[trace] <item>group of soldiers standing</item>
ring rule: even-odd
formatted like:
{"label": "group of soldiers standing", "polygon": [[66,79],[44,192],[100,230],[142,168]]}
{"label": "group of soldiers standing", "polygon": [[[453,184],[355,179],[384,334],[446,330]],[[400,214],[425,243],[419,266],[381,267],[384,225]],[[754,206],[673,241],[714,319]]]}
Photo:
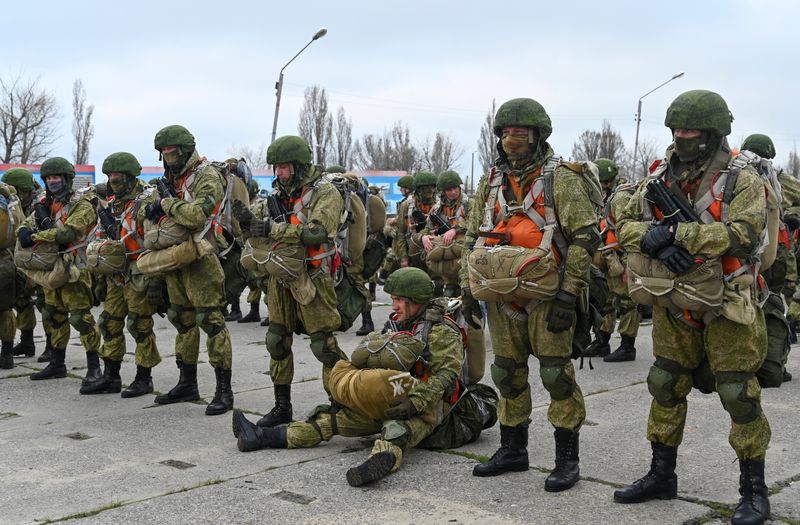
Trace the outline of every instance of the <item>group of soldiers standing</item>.
{"label": "group of soldiers standing", "polygon": [[[102,165],[108,180],[105,190],[73,190],[74,166],[57,157],[42,163],[43,196],[34,196],[31,173],[17,169],[5,173],[1,193],[14,217],[16,248],[6,246],[0,261],[0,276],[10,267],[11,293],[0,296],[1,367],[13,366],[13,354],[33,355],[33,295],[39,298],[50,363],[31,380],[65,377],[64,355],[71,325],[79,332],[88,358],[81,394],[120,393],[125,322],[136,343],[136,378],[121,396],[139,396],[154,391],[150,371],[160,361],[151,316],[164,311],[176,329],[177,386],[154,400],[161,404],[197,400],[198,331],[203,330],[217,388],[206,414],[222,414],[233,408],[231,340],[225,321],[258,322],[260,295],[267,297],[266,339],[275,404],[256,424],[234,409],[233,430],[239,450],[312,447],[333,437],[380,434],[368,459],[346,473],[352,486],[375,482],[397,469],[409,447],[453,448],[477,438],[482,430],[500,422],[500,446],[489,461],[476,465],[472,474],[484,477],[528,469],[528,429],[532,408],[528,356],[537,358],[541,383],[551,399],[546,416],[554,430],[555,466],[544,481],[547,492],[569,490],[579,479],[579,435],[587,413],[571,359],[602,356],[605,362],[633,361],[641,307],[652,308],[654,363],[646,379],[652,399],[646,433],[652,447],[652,467],[644,477],[614,492],[617,503],[677,498],[676,463],[691,389],[717,393],[732,422],[729,440],[740,464],[740,499],[731,523],[763,523],[770,513],[763,463],[772,432],[760,404],[761,387],[775,387],[792,377],[784,368],[800,307],[797,272],[800,183],[771,166],[775,146],[765,135],[751,135],[736,152],[727,143],[732,117],[722,96],[698,89],[681,94],[668,108],[665,121],[673,142],[641,183],[623,182],[612,160],[566,162],[549,147],[552,124],[543,106],[529,98],[513,99],[501,105],[494,118],[498,157],[470,199],[457,172],[420,172],[397,181],[405,197],[387,222],[379,191],[342,169],[315,167],[308,144],[296,135],[278,138],[266,152],[276,178],[268,199],[258,200],[246,169],[236,159],[214,164],[197,154],[194,137],[182,126],[169,126],[156,133],[155,143],[166,172],[153,186],[137,179],[142,169],[133,154],[112,153]],[[308,334],[312,353],[322,366],[322,385],[328,400],[303,421],[295,421],[291,400],[295,334]],[[378,282],[393,300],[390,320],[377,330],[369,309]],[[363,339],[348,358],[334,333],[348,328],[359,314]],[[494,355],[490,376],[500,396],[480,382],[484,374],[486,328]],[[612,353],[609,342],[618,318],[621,345]],[[250,312],[243,317],[238,299],[247,285]],[[89,310],[102,297],[104,307],[97,324]],[[15,308],[22,341],[13,347]],[[595,342],[575,345],[593,328]]]}

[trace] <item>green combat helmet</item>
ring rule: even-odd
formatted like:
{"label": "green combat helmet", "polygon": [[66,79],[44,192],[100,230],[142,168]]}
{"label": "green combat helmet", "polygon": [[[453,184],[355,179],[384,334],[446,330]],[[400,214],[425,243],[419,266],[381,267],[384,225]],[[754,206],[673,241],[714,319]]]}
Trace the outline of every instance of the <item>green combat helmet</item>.
{"label": "green combat helmet", "polygon": [[141,174],[142,169],[138,160],[133,154],[126,152],[116,152],[108,156],[104,161],[102,167],[102,172],[107,175],[111,173],[123,173],[126,175],[125,182],[125,188],[118,193],[113,189],[113,185],[109,183],[106,188],[106,193],[110,187],[113,193],[119,196],[124,195],[133,189],[136,184],[137,177]]}
{"label": "green combat helmet", "polygon": [[444,172],[440,174],[437,180],[437,190],[442,191],[462,186],[463,182],[459,174],[455,171],[450,170]]}
{"label": "green combat helmet", "polygon": [[609,182],[614,180],[618,176],[619,168],[612,160],[604,158],[600,158],[594,161],[598,168],[599,172],[599,180],[602,182]]}
{"label": "green combat helmet", "polygon": [[333,165],[326,167],[324,171],[327,173],[338,173],[342,174],[346,173],[346,172],[345,168],[339,165]]}
{"label": "green combat helmet", "polygon": [[534,100],[529,98],[516,98],[508,101],[501,105],[496,112],[494,123],[494,132],[497,137],[502,137],[502,128],[512,126],[518,127],[537,128],[539,135],[539,141],[544,142],[552,134],[552,124],[550,118],[541,104]]}
{"label": "green combat helmet", "polygon": [[397,184],[399,188],[407,189],[412,190],[414,189],[414,177],[410,175],[406,175],[399,178]]}
{"label": "green combat helmet", "polygon": [[437,186],[437,179],[436,175],[431,172],[425,171],[419,171],[413,178],[413,189],[417,190],[425,186]]}
{"label": "green combat helmet", "polygon": [[758,155],[763,158],[769,159],[773,159],[776,154],[774,144],[769,136],[762,134],[750,134],[744,141],[741,146],[741,149],[750,151]]}
{"label": "green combat helmet", "polygon": [[43,181],[49,176],[59,175],[65,177],[66,186],[71,186],[75,176],[75,170],[73,164],[64,158],[60,157],[53,157],[44,161],[40,168],[40,175]]}
{"label": "green combat helmet", "polygon": [[268,148],[267,153],[267,163],[271,165],[288,163],[292,163],[298,165],[308,165],[312,163],[312,155],[311,150],[307,142],[302,137],[289,135],[277,138]]}
{"label": "green combat helmet", "polygon": [[2,177],[2,182],[14,187],[20,193],[26,193],[32,191],[34,187],[33,177],[31,172],[27,169],[16,167],[18,168],[12,168],[5,172]]}
{"label": "green combat helmet", "polygon": [[[181,172],[194,152],[196,145],[194,136],[184,127],[179,125],[171,125],[163,128],[155,134],[154,143],[154,148],[159,151],[159,160],[164,160],[164,167],[166,171],[175,174]],[[173,161],[171,165],[163,157],[162,149],[169,146],[176,146],[178,149],[178,154],[177,161]]]}
{"label": "green combat helmet", "polygon": [[418,268],[410,267],[405,267],[397,270],[389,275],[385,283],[384,288],[385,292],[391,295],[408,299],[414,303],[421,304],[426,304],[434,298],[434,284],[426,272]]}
{"label": "green combat helmet", "polygon": [[730,134],[733,117],[725,101],[719,94],[705,90],[691,90],[681,94],[672,102],[667,111],[664,125],[673,130],[678,129],[691,129],[708,131],[721,138]]}

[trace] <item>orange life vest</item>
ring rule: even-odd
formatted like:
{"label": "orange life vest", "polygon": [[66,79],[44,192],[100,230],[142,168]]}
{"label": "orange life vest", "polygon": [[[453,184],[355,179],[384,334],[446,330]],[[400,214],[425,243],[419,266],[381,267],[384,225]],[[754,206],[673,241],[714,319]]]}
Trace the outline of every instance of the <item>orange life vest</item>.
{"label": "orange life vest", "polygon": [[137,225],[135,216],[135,212],[139,209],[135,205],[137,201],[133,199],[126,204],[122,213],[120,238],[124,242],[126,249],[126,254],[130,260],[137,260],[144,250],[143,243],[144,233],[142,225]]}
{"label": "orange life vest", "polygon": [[[67,203],[63,203],[59,201],[52,201],[50,208],[51,212],[51,218],[55,227],[64,226],[69,216],[72,206]],[[95,225],[89,225],[86,229],[81,238],[67,244],[66,248],[73,256],[80,257],[79,250],[83,248],[83,254],[85,254],[86,237],[95,229]],[[41,202],[45,202],[44,197]]]}
{"label": "orange life vest", "polygon": [[[297,225],[302,225],[304,222],[296,211],[302,212],[303,217],[308,217],[308,211],[303,204],[303,197],[307,192],[312,191],[312,188],[304,187],[300,196],[287,199],[284,203],[284,209],[291,210],[296,210],[288,215],[290,224]],[[321,267],[323,260],[322,255],[328,251],[326,247],[321,245],[307,246],[306,251],[309,265],[315,268]]]}

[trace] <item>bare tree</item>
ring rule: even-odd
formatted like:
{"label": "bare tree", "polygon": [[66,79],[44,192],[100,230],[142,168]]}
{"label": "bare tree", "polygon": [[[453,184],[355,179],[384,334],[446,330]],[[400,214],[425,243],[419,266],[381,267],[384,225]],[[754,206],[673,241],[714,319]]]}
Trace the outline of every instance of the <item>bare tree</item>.
{"label": "bare tree", "polygon": [[419,151],[411,144],[410,132],[407,126],[398,120],[391,130],[385,131],[383,135],[367,134],[361,140],[357,141],[354,147],[354,164],[357,168],[365,170],[404,170],[410,173],[415,171],[419,164]]}
{"label": "bare tree", "polygon": [[307,88],[304,93],[304,102],[300,112],[298,131],[301,136],[307,140],[312,149],[314,164],[324,164],[327,160],[332,141],[332,117],[328,109],[328,100],[324,88],[315,85]]}
{"label": "bare tree", "polygon": [[800,156],[795,145],[794,149],[789,154],[788,160],[785,169],[788,174],[795,178],[800,178]]}
{"label": "bare tree", "polygon": [[663,158],[663,148],[659,147],[654,139],[650,138],[641,140],[638,145],[637,158],[633,160],[633,153],[629,152],[626,156],[623,163],[621,164],[624,174],[632,174],[629,178],[632,182],[641,180],[648,175],[650,167],[654,161]]}
{"label": "bare tree", "polygon": [[88,163],[89,145],[94,133],[94,126],[92,121],[94,105],[86,106],[86,93],[81,80],[77,78],[73,85],[73,116],[72,131],[75,142],[75,148],[73,153],[76,164],[82,165]]}
{"label": "bare tree", "polygon": [[346,117],[344,109],[340,106],[337,111],[336,118],[333,124],[333,132],[331,164],[339,165],[347,169],[352,165],[353,142],[352,133],[352,120]]}
{"label": "bare tree", "polygon": [[55,97],[51,94],[39,89],[38,80],[23,80],[20,75],[10,81],[0,78],[0,135],[3,163],[34,163],[48,156],[51,151],[50,147],[56,139],[56,125],[58,118],[58,111]]}
{"label": "bare tree", "polygon": [[572,153],[572,158],[576,160],[586,160],[593,161],[599,158],[607,158],[620,165],[625,159],[626,153],[624,143],[620,133],[613,128],[609,122],[604,120],[600,131],[588,130],[581,133],[573,146]]}
{"label": "bare tree", "polygon": [[494,119],[496,112],[496,102],[493,98],[491,109],[488,112],[485,120],[481,127],[480,137],[477,144],[478,148],[480,162],[482,167],[483,173],[487,173],[497,156],[497,151],[496,147],[498,139],[494,133]]}
{"label": "bare tree", "polygon": [[243,157],[251,169],[264,169],[268,167],[266,160],[266,153],[267,147],[265,143],[262,143],[255,148],[248,145],[242,146],[232,146],[227,149],[226,154],[239,159]]}
{"label": "bare tree", "polygon": [[436,174],[452,169],[463,153],[463,148],[451,137],[438,131],[432,140],[429,136],[419,147],[421,168],[431,171]]}

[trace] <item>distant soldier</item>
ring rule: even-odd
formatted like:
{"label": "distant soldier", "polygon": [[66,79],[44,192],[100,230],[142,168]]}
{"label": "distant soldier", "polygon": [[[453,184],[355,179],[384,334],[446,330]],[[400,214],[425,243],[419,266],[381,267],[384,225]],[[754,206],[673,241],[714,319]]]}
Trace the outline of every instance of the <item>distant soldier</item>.
{"label": "distant soldier", "polygon": [[0,182],[0,369],[12,369],[14,365],[14,338],[16,326],[16,321],[13,309],[17,298],[16,288],[18,281],[16,277],[16,269],[13,259],[16,227],[24,221],[21,203],[13,186]]}

